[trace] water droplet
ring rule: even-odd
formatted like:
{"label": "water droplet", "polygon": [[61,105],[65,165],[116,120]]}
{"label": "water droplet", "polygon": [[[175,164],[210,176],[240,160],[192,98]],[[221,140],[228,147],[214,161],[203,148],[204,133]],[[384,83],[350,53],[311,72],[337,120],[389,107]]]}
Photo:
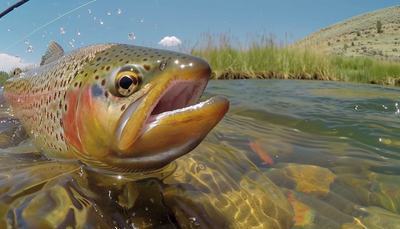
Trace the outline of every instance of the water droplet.
{"label": "water droplet", "polygon": [[76,34],[79,35],[81,35],[81,32],[78,30],[76,30]]}
{"label": "water droplet", "polygon": [[34,52],[34,48],[31,46],[29,46],[26,51],[31,53]]}
{"label": "water droplet", "polygon": [[10,29],[10,28],[8,28],[7,30],[9,33]]}
{"label": "water droplet", "polygon": [[141,17],[140,22],[144,22],[144,18],[142,18]]}
{"label": "water droplet", "polygon": [[91,9],[88,9],[88,13],[90,14],[91,13]]}
{"label": "water droplet", "polygon": [[62,27],[60,27],[59,30],[60,34],[65,34],[65,29]]}
{"label": "water droplet", "polygon": [[120,8],[117,8],[116,11],[117,14],[121,14],[121,12],[122,12]]}
{"label": "water droplet", "polygon": [[25,39],[24,42],[25,44],[29,44],[29,40]]}
{"label": "water droplet", "polygon": [[101,20],[99,20],[99,22],[102,26],[103,25],[103,21]]}
{"label": "water droplet", "polygon": [[194,217],[190,217],[188,218],[191,223],[195,222],[196,220],[196,218]]}
{"label": "water droplet", "polygon": [[109,15],[111,14],[110,11],[106,11],[106,14]]}
{"label": "water droplet", "polygon": [[83,177],[84,173],[83,168],[82,170],[82,166],[78,172],[79,176],[82,177]]}
{"label": "water droplet", "polygon": [[134,33],[133,32],[129,34],[128,37],[129,40],[133,40],[137,38],[136,37]]}

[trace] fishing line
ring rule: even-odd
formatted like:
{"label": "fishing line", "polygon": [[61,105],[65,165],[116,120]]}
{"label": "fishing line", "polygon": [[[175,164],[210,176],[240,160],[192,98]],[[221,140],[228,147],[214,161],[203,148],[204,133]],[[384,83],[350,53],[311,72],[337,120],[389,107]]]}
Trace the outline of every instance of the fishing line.
{"label": "fishing line", "polygon": [[0,14],[0,18],[2,18],[2,17],[10,12],[16,8],[29,1],[30,0],[22,0],[20,1],[15,4],[11,6],[1,13]]}
{"label": "fishing line", "polygon": [[79,9],[96,1],[97,0],[93,0],[72,10],[68,12],[63,14],[49,22],[41,26],[35,30],[30,33],[19,40],[15,42],[0,52],[1,53],[2,53],[16,44],[20,42],[28,37],[39,30],[55,21],[75,11]]}

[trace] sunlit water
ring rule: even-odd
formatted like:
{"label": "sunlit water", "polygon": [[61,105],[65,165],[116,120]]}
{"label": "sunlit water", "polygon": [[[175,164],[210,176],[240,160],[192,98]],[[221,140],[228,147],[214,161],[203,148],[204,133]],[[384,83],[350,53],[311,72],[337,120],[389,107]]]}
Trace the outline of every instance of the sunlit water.
{"label": "sunlit water", "polygon": [[[86,227],[149,228],[246,228],[257,225],[261,228],[276,228],[295,223],[294,228],[400,228],[400,222],[400,134],[400,118],[399,113],[400,89],[391,87],[313,81],[277,80],[239,80],[235,81],[211,81],[202,99],[217,95],[224,95],[229,98],[231,105],[229,112],[198,148],[176,161],[176,171],[158,174],[158,178],[149,178],[136,182],[131,177],[99,174],[75,162],[47,160],[35,154],[19,154],[20,148],[6,149],[0,158],[0,202],[1,228],[7,224],[27,228],[31,225]],[[17,124],[6,121],[1,124],[1,143],[4,148],[17,144],[16,138],[24,139]],[[286,225],[285,217],[291,219]]]}

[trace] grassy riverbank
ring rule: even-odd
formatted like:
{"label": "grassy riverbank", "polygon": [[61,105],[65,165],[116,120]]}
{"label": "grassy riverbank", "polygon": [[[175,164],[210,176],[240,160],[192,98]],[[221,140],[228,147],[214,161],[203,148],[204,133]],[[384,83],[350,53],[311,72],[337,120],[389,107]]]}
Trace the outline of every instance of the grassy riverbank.
{"label": "grassy riverbank", "polygon": [[248,35],[249,39],[245,43],[241,43],[234,37],[227,34],[215,35],[204,33],[201,38],[204,42],[199,44],[191,53],[207,60],[213,68],[213,79],[265,78],[300,79],[309,79],[332,80],[350,82],[387,84],[391,85],[400,84],[400,64],[392,61],[379,60],[368,57],[353,57],[333,56],[325,54],[316,47],[301,48],[287,45],[284,41],[278,41],[274,35],[267,35],[262,34]]}
{"label": "grassy riverbank", "polygon": [[[365,83],[372,83],[390,85],[400,85],[400,63],[387,60],[380,60],[369,57],[353,57],[335,56],[329,55],[317,46],[301,47],[289,45],[290,42],[279,40],[272,34],[264,33],[248,34],[246,41],[242,43],[235,37],[226,33],[224,34],[212,35],[206,32],[201,35],[199,40],[204,41],[197,44],[192,49],[190,45],[183,45],[181,51],[190,53],[205,59],[209,62],[213,70],[212,79],[242,79],[261,78],[284,79],[310,79]],[[12,76],[12,72],[8,73],[2,72],[0,75],[0,85],[2,85],[8,77]],[[24,72],[37,66],[31,66],[23,70]]]}

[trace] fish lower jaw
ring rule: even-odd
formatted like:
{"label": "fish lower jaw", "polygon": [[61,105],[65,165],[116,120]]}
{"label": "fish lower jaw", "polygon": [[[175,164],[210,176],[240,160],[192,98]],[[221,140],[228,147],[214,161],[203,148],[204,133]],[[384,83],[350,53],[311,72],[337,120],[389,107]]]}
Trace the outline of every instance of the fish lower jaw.
{"label": "fish lower jaw", "polygon": [[173,124],[174,120],[176,122],[183,121],[183,119],[175,119],[168,122],[164,122],[162,121],[166,119],[173,116],[176,116],[188,114],[187,116],[189,116],[191,112],[197,110],[201,109],[212,102],[214,98],[209,99],[209,100],[202,102],[189,106],[174,110],[170,111],[166,111],[162,113],[153,115],[150,116],[146,121],[140,132],[139,136],[149,131],[154,127],[158,125],[159,125]]}

